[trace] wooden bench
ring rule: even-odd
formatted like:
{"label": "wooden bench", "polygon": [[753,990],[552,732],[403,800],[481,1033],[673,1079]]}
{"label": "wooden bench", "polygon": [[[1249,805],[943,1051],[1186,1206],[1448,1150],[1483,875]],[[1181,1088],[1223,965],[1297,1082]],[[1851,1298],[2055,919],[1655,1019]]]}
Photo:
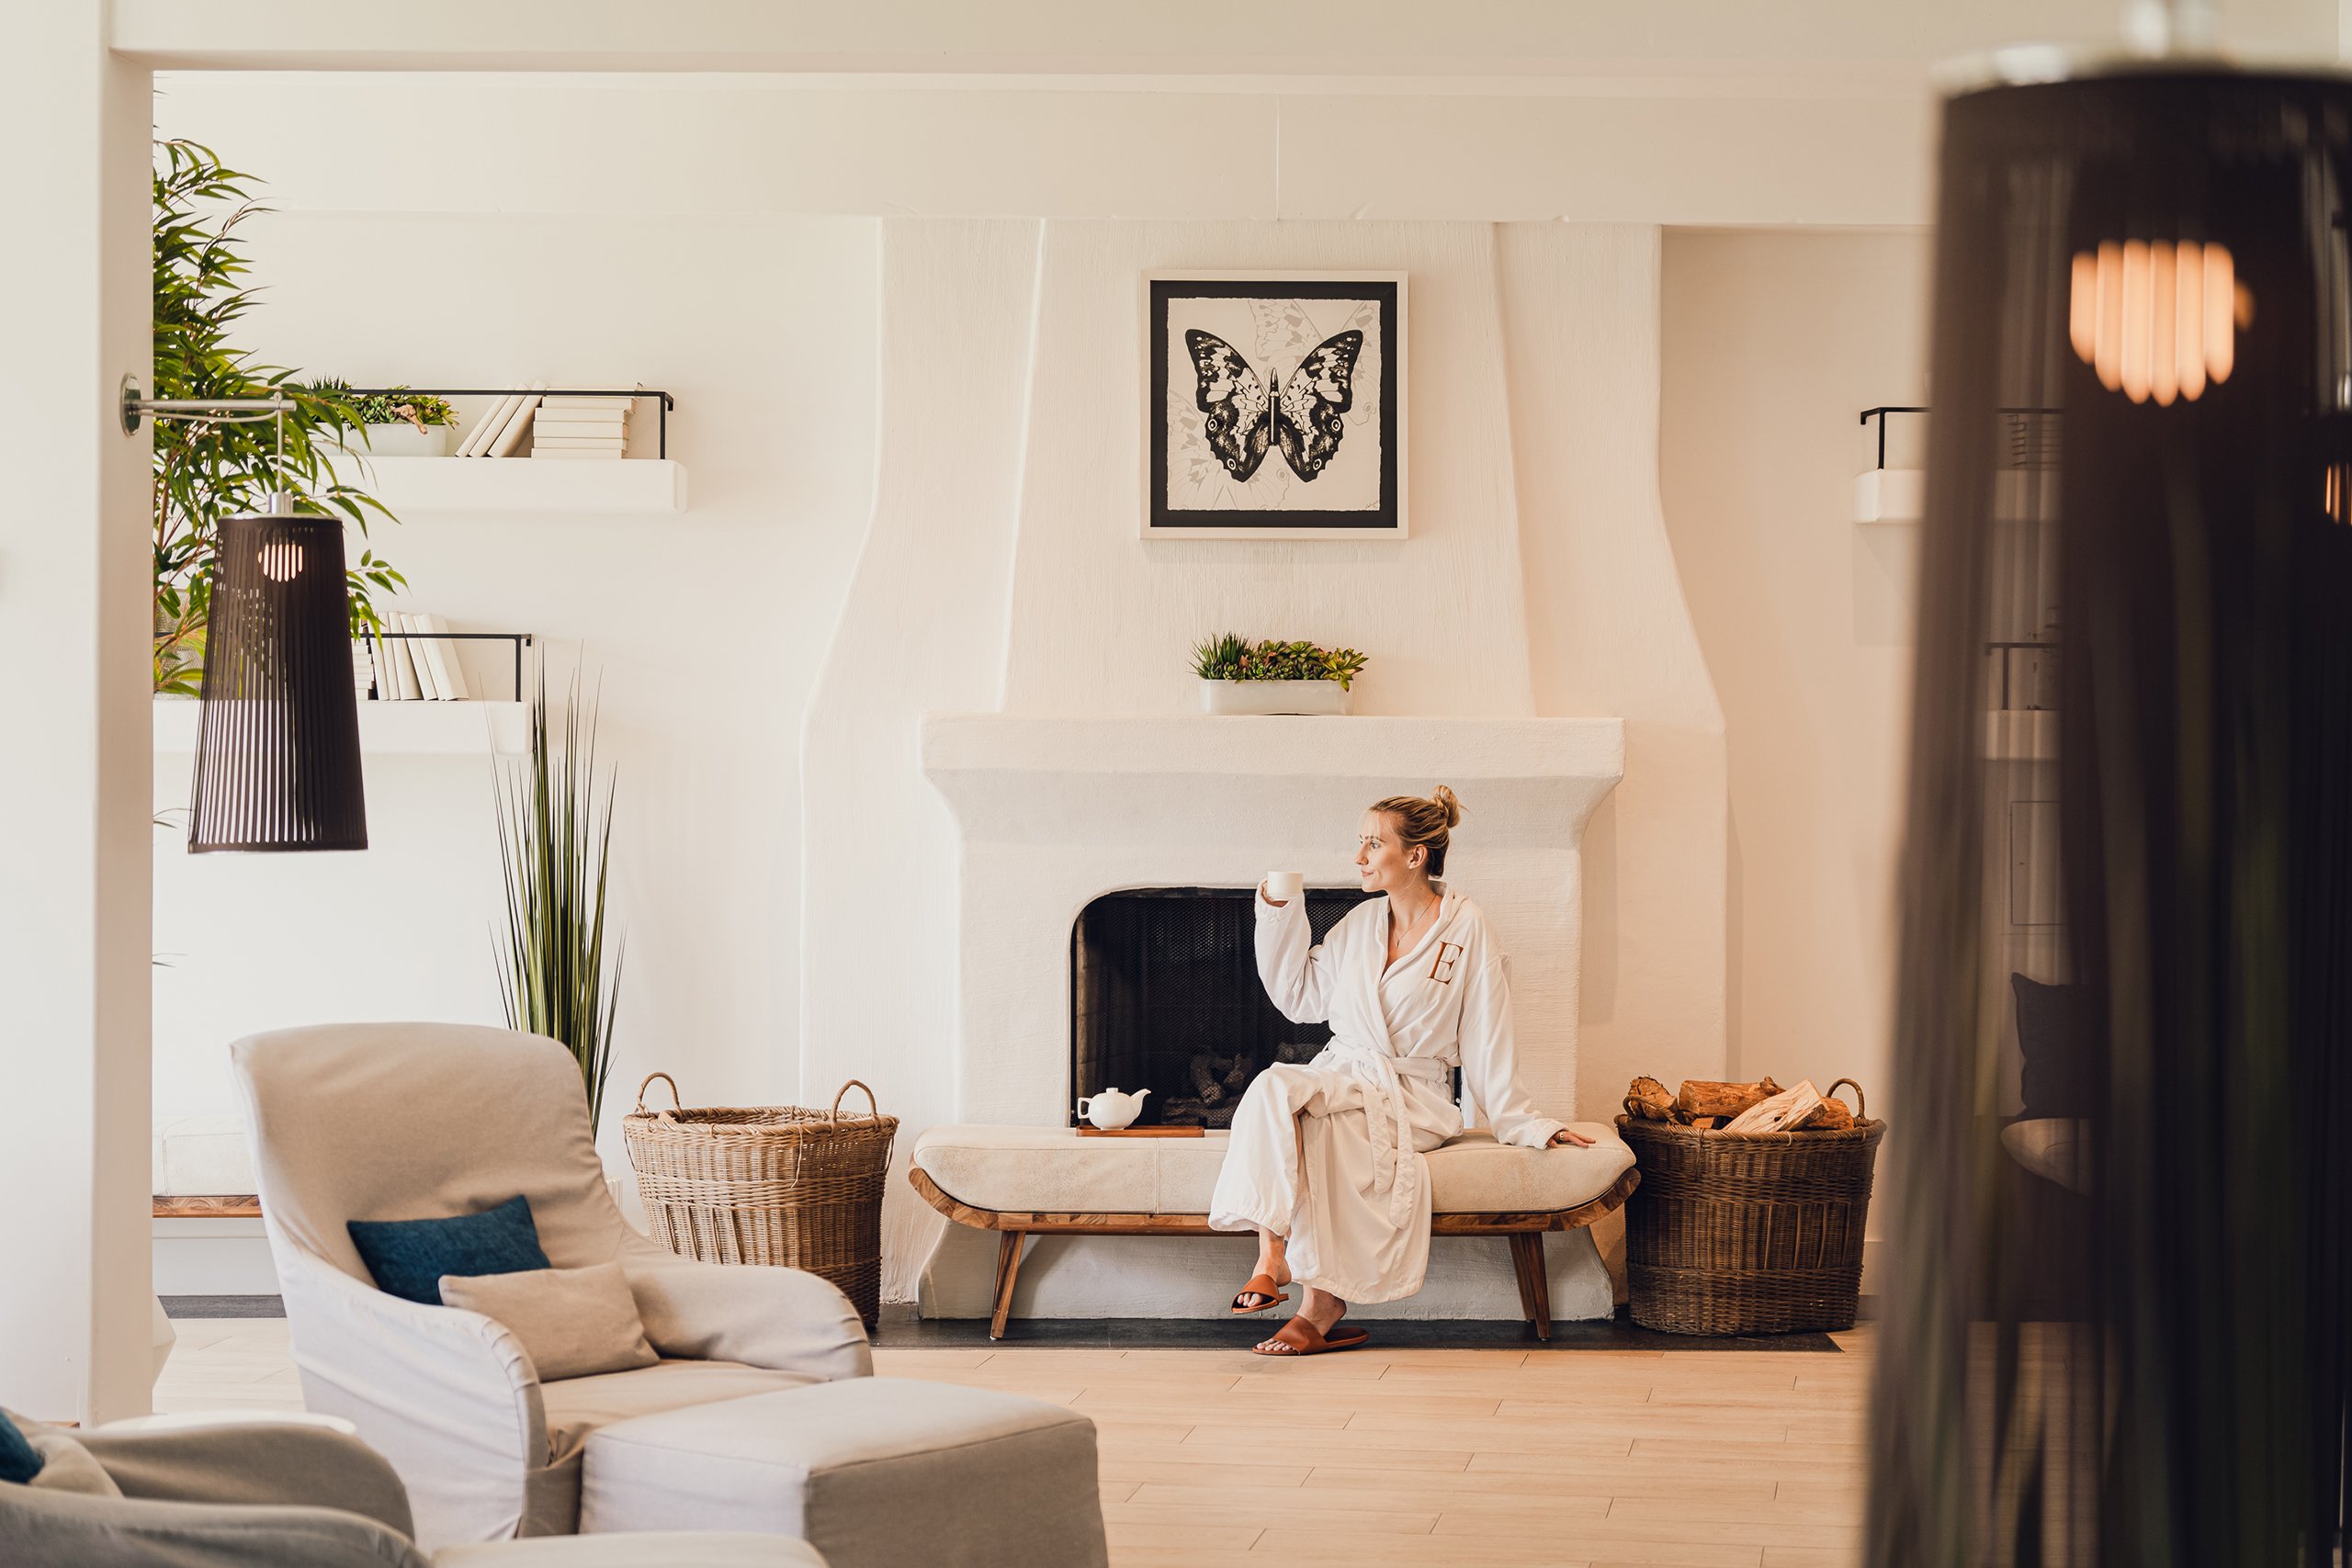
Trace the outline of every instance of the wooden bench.
{"label": "wooden bench", "polygon": [[[926,1168],[925,1154],[960,1134],[990,1134],[1005,1147],[991,1152],[1002,1162],[1086,1159],[1098,1175],[1109,1162],[1165,1157],[1168,1145],[1188,1140],[1083,1140],[1067,1129],[986,1129],[937,1127],[920,1138],[908,1174],[912,1187],[936,1210],[956,1224],[1000,1234],[989,1330],[991,1339],[1004,1336],[1025,1241],[1033,1234],[1124,1236],[1203,1236],[1219,1235],[1207,1224],[1202,1173],[1213,1174],[1223,1149],[1193,1143],[1192,1168],[1163,1186],[1199,1201],[1200,1208],[1105,1207],[1101,1209],[994,1207],[951,1192]],[[1531,1162],[1553,1161],[1551,1190],[1598,1192],[1558,1207],[1476,1208],[1445,1201],[1439,1177],[1461,1174],[1447,1168],[1453,1144],[1430,1156],[1440,1200],[1431,1225],[1433,1236],[1498,1236],[1510,1247],[1522,1313],[1542,1340],[1551,1337],[1551,1313],[1543,1245],[1545,1234],[1583,1228],[1622,1206],[1639,1184],[1639,1173],[1614,1131],[1580,1123],[1578,1131],[1607,1135],[1593,1150],[1498,1150],[1482,1137],[1484,1163],[1535,1168]],[[1125,1195],[1118,1180],[1044,1182],[1044,1186],[1085,1187],[1113,1201]],[[1068,1140],[1071,1153],[1060,1154],[1058,1140]],[[1455,1184],[1476,1189],[1476,1179]]]}

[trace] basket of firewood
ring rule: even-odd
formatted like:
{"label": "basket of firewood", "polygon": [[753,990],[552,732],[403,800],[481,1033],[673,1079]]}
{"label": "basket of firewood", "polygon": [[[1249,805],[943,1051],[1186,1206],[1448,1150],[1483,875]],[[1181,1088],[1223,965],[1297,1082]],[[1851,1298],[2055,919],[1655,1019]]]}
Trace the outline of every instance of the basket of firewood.
{"label": "basket of firewood", "polygon": [[[1742,1335],[1845,1329],[1856,1322],[1868,1203],[1883,1122],[1867,1119],[1860,1086],[1841,1077],[1824,1094],[1806,1082],[1787,1090],[1768,1077],[1750,1084],[1688,1080],[1674,1093],[1654,1078],[1635,1078],[1616,1124],[1641,1170],[1641,1185],[1627,1204],[1627,1270],[1633,1318],[1646,1328],[1683,1334]],[[1837,1095],[1841,1086],[1853,1089],[1851,1110]]]}

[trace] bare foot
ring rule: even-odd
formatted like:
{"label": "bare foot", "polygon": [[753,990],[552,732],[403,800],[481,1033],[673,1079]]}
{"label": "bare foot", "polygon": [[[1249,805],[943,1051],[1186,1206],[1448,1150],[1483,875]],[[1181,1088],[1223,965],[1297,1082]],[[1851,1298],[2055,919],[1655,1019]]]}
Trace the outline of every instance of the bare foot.
{"label": "bare foot", "polygon": [[1282,1238],[1261,1235],[1259,1256],[1253,1272],[1269,1275],[1279,1284],[1287,1285],[1294,1279],[1286,1260],[1286,1249]]}
{"label": "bare foot", "polygon": [[[1278,1288],[1292,1283],[1293,1276],[1288,1267],[1282,1239],[1261,1233],[1259,1256],[1251,1277],[1267,1276]],[[1238,1314],[1255,1312],[1274,1304],[1282,1298],[1245,1289],[1234,1297],[1232,1310]]]}

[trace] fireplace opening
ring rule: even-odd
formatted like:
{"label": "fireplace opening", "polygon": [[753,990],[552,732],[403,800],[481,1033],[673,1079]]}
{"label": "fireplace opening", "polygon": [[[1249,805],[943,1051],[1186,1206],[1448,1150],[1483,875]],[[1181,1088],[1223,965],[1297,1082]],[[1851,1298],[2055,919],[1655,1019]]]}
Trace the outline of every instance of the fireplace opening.
{"label": "fireplace opening", "polygon": [[[1071,958],[1072,1121],[1076,1123],[1075,1100],[1108,1088],[1150,1090],[1136,1125],[1227,1127],[1242,1093],[1258,1072],[1277,1062],[1306,1062],[1330,1040],[1327,1024],[1293,1024],[1273,1007],[1258,978],[1254,945],[1254,888],[1166,887],[1122,891],[1097,897],[1081,911],[1073,927]],[[1317,942],[1352,907],[1372,896],[1359,889],[1308,889],[1305,896],[1311,929]]]}

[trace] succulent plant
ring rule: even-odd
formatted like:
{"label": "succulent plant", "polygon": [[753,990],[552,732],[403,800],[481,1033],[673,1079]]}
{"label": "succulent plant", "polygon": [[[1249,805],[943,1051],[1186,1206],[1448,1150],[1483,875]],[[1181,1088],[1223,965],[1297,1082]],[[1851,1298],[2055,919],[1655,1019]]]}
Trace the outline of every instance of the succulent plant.
{"label": "succulent plant", "polygon": [[1254,644],[1230,631],[1194,645],[1194,672],[1204,680],[1265,681],[1332,680],[1346,690],[1368,660],[1364,653],[1350,649],[1325,649],[1310,642],[1263,640]]}

